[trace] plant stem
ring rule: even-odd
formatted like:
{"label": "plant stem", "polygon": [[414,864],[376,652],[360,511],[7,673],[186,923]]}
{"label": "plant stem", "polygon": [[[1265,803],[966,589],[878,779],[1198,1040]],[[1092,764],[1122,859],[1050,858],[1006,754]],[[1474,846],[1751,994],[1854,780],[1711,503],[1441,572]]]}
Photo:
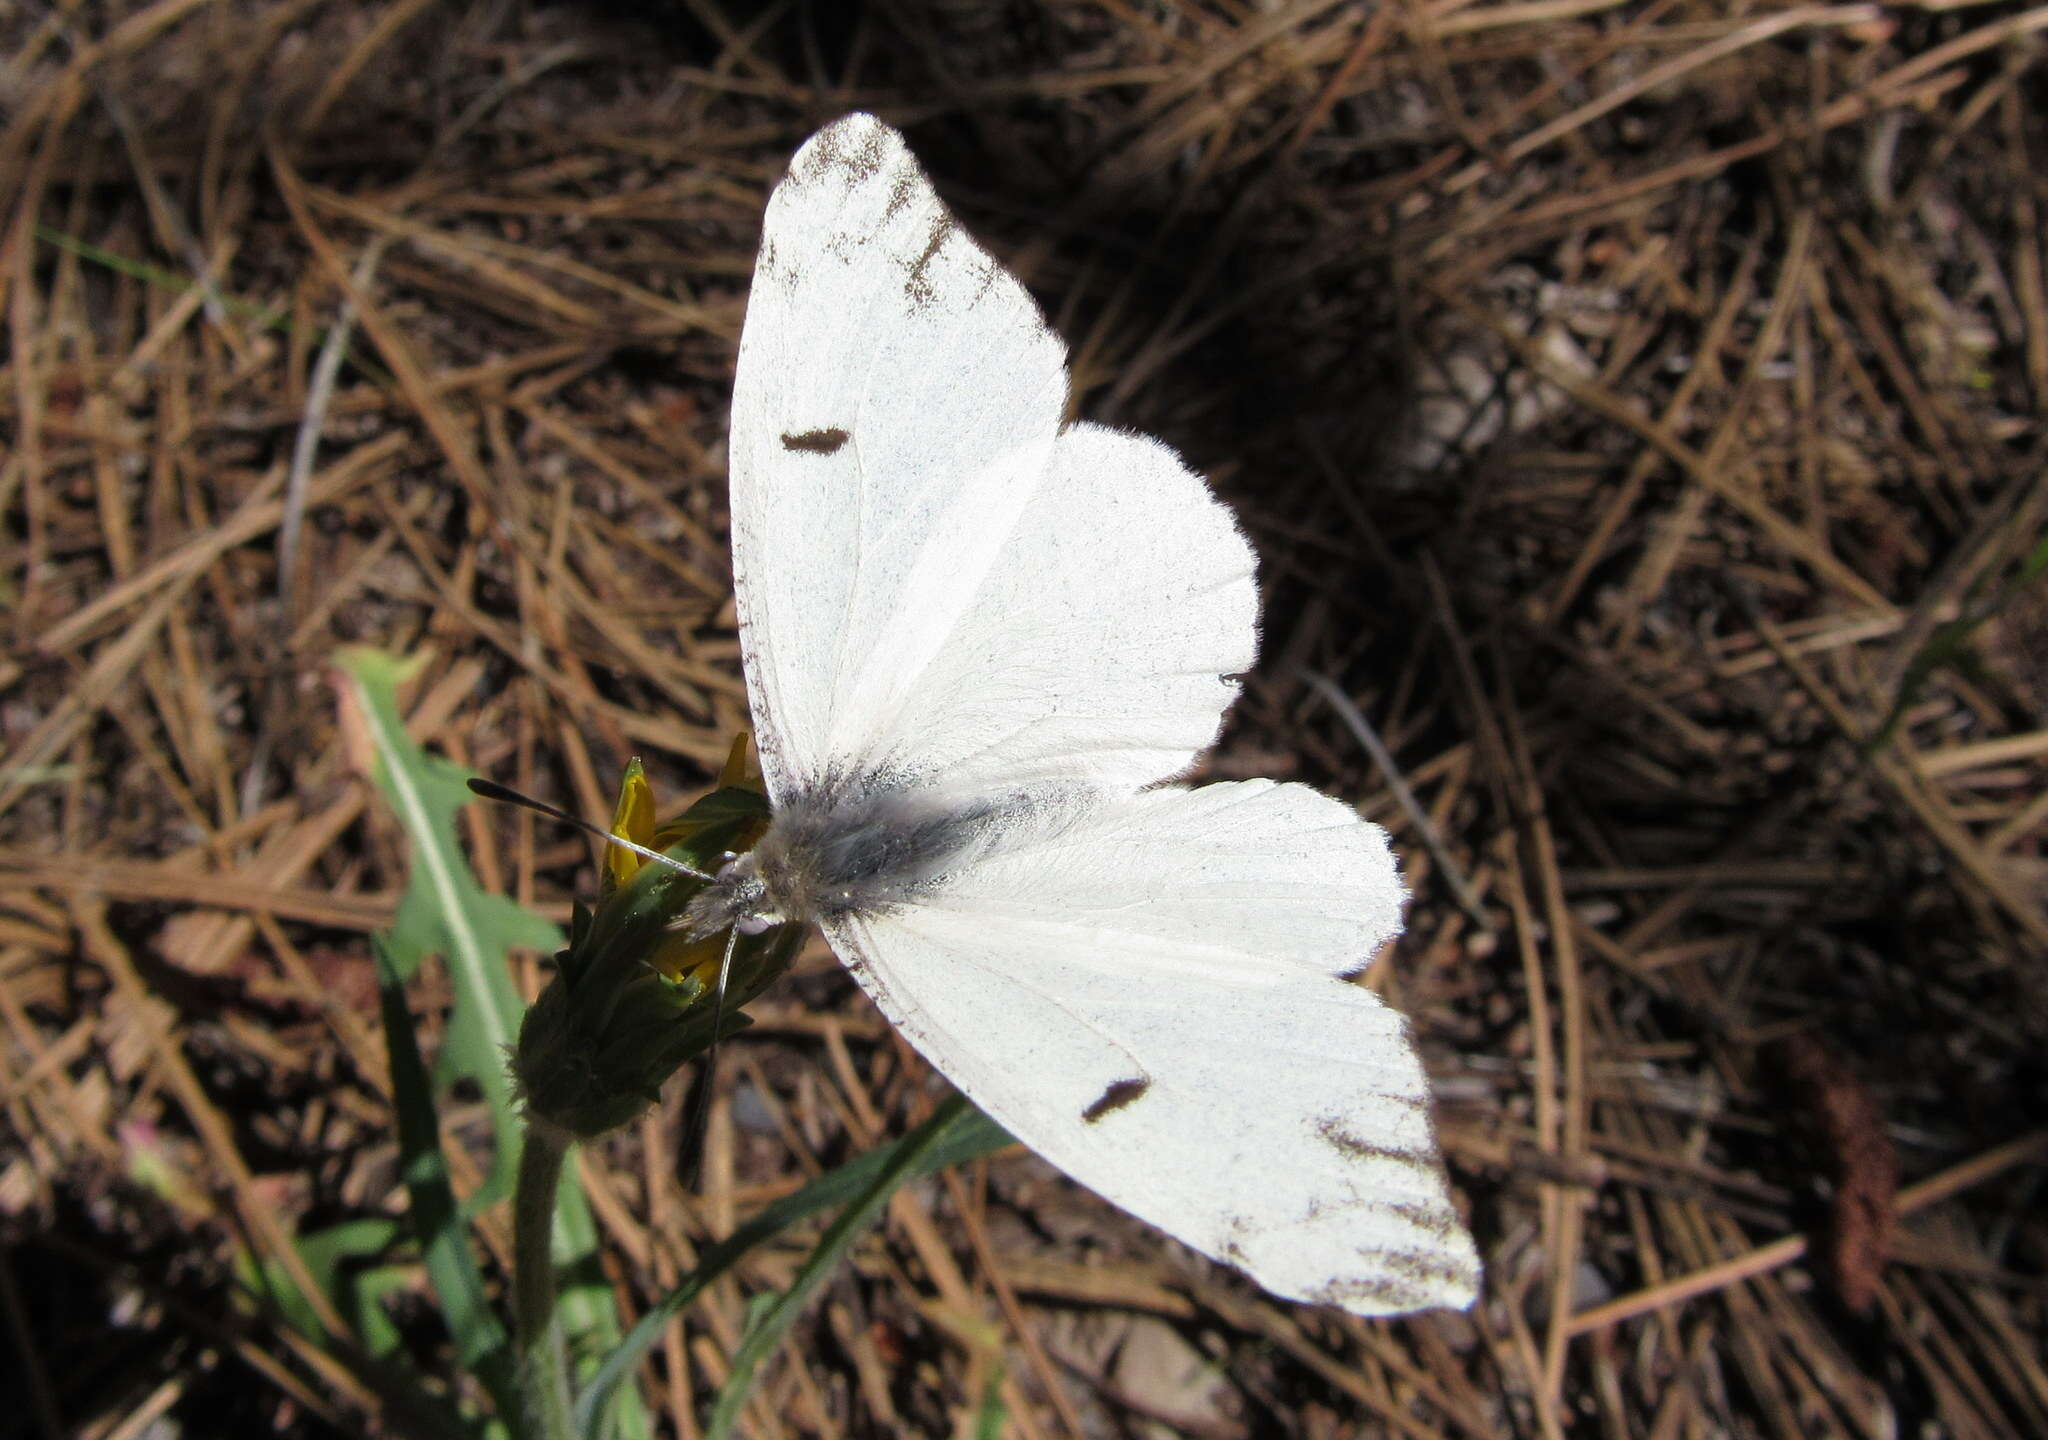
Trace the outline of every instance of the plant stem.
{"label": "plant stem", "polygon": [[567,1130],[530,1118],[520,1161],[514,1203],[514,1307],[519,1399],[522,1411],[516,1428],[524,1440],[574,1440],[566,1362],[560,1329],[555,1323],[556,1291],[552,1243],[557,1188],[571,1140]]}

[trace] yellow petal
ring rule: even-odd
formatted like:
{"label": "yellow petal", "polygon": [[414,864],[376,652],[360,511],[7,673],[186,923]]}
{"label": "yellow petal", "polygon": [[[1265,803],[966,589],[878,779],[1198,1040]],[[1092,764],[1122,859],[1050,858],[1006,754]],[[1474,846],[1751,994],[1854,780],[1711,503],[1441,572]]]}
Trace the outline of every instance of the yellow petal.
{"label": "yellow petal", "polygon": [[[651,785],[646,779],[641,761],[635,756],[629,762],[622,780],[620,793],[611,828],[614,833],[639,845],[651,845],[655,830],[655,803]],[[601,890],[607,894],[632,879],[644,862],[640,855],[621,846],[608,844],[605,851]]]}
{"label": "yellow petal", "polygon": [[718,788],[738,788],[766,794],[757,765],[750,763],[753,757],[751,735],[742,731],[736,737],[718,778]]}
{"label": "yellow petal", "polygon": [[670,980],[679,980],[693,976],[708,988],[715,986],[718,970],[723,958],[726,941],[725,933],[694,940],[679,932],[656,949],[648,962]]}

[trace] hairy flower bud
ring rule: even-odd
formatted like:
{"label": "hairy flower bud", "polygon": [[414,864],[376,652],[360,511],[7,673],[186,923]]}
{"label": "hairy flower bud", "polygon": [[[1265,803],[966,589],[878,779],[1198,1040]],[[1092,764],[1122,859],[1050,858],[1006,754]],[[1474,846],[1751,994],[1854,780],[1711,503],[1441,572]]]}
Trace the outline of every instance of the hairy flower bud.
{"label": "hairy flower bud", "polygon": [[[718,973],[730,937],[724,933],[692,941],[684,927],[684,912],[705,881],[614,844],[605,848],[597,907],[576,906],[568,947],[557,956],[557,974],[528,1012],[515,1049],[513,1069],[529,1112],[586,1140],[625,1123],[655,1101],[660,1087],[679,1067],[749,1022],[739,1010],[788,969],[802,943],[802,926],[786,925],[735,940],[722,1018],[714,1014]],[[612,830],[616,835],[663,852],[702,874],[711,874],[757,842],[769,823],[769,806],[759,786],[744,773],[742,739],[715,788],[675,820],[657,827],[653,794],[637,758],[628,765]]]}

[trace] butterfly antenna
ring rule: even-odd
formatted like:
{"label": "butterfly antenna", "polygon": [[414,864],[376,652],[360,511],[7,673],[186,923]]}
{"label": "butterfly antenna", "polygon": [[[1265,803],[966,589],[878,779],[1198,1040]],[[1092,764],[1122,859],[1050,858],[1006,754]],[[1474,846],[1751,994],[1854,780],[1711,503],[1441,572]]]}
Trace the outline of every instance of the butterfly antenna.
{"label": "butterfly antenna", "polygon": [[684,1153],[689,1157],[690,1170],[686,1188],[695,1192],[702,1165],[702,1149],[708,1126],[709,1110],[715,1084],[718,1053],[730,974],[739,936],[739,930],[735,926],[728,933],[714,991],[711,1042],[704,1053],[699,1087],[685,1133]]}
{"label": "butterfly antenna", "polygon": [[649,847],[638,844],[557,807],[481,777],[470,777],[467,787],[480,797],[522,807],[572,825],[606,841],[707,883],[715,877]]}

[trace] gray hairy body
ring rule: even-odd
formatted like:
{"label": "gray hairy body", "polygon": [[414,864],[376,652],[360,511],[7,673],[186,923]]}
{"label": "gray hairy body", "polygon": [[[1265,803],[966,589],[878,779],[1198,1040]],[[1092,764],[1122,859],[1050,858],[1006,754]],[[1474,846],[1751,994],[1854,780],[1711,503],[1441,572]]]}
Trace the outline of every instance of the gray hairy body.
{"label": "gray hairy body", "polygon": [[797,797],[779,808],[768,831],[756,846],[727,865],[687,909],[690,933],[702,938],[733,926],[747,933],[785,922],[826,922],[856,913],[875,913],[909,902],[1004,834],[1053,822],[1071,810],[1077,797],[1059,790],[966,798],[923,787],[843,786]]}

